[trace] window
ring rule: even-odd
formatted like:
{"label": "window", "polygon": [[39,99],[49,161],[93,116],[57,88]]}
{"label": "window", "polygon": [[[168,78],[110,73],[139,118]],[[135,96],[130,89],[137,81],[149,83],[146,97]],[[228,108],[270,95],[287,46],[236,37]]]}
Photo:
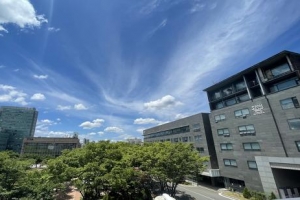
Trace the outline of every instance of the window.
{"label": "window", "polygon": [[232,94],[232,87],[228,87],[224,89],[223,88],[223,92],[224,96],[228,96],[228,95]]}
{"label": "window", "polygon": [[281,100],[280,101],[280,102],[282,109],[299,108],[299,103],[296,97],[292,97],[290,98],[285,99]]}
{"label": "window", "polygon": [[249,109],[248,108],[244,108],[246,109],[236,110],[234,113],[235,117],[243,117],[247,115],[250,115]]}
{"label": "window", "polygon": [[299,152],[300,152],[300,141],[296,141],[295,144],[296,142],[296,146]]}
{"label": "window", "polygon": [[260,151],[261,150],[260,146],[258,142],[251,142],[249,143],[243,143],[243,146],[244,150],[249,151]]}
{"label": "window", "polygon": [[232,150],[233,148],[232,143],[222,143],[220,144],[221,150]]}
{"label": "window", "polygon": [[237,163],[235,159],[223,159],[224,165],[226,166],[230,166],[237,167]]}
{"label": "window", "polygon": [[244,94],[242,95],[241,95],[237,97],[238,101],[238,102],[242,102],[246,101],[250,99],[248,94]]}
{"label": "window", "polygon": [[292,78],[294,79],[291,79],[278,83],[275,84],[270,87],[270,92],[276,92],[290,88],[298,85],[298,79]]}
{"label": "window", "polygon": [[226,136],[230,136],[229,129],[227,128],[223,128],[225,129],[218,129],[217,132],[219,136],[223,136],[221,135]]}
{"label": "window", "polygon": [[246,88],[245,82],[243,81],[241,82],[240,82],[236,84],[235,85],[236,91],[240,91]]}
{"label": "window", "polygon": [[196,148],[199,153],[204,153],[204,148],[202,147],[198,147]]}
{"label": "window", "polygon": [[257,166],[256,161],[247,161],[249,169],[257,169]]}
{"label": "window", "polygon": [[291,130],[300,130],[300,118],[295,118],[297,119],[289,119],[288,122]]}
{"label": "window", "polygon": [[182,137],[182,141],[184,142],[188,142],[188,137]]}
{"label": "window", "polygon": [[198,122],[197,124],[193,124],[192,126],[193,128],[193,132],[199,132],[200,130],[200,125]]}
{"label": "window", "polygon": [[226,118],[224,114],[220,114],[222,115],[216,115],[215,118],[215,122],[217,122],[225,120]]}
{"label": "window", "polygon": [[237,103],[235,98],[232,98],[225,101],[226,106],[230,106],[236,104]]}
{"label": "window", "polygon": [[198,135],[194,136],[195,143],[196,142],[202,141],[201,140],[202,136],[201,135]]}
{"label": "window", "polygon": [[243,126],[240,126],[238,127],[240,135],[242,136],[245,135],[251,135],[255,134],[255,130],[253,125],[247,125]]}
{"label": "window", "polygon": [[217,109],[223,108],[224,106],[223,102],[220,102],[216,104],[215,107]]}
{"label": "window", "polygon": [[281,65],[272,69],[271,68],[272,75],[276,77],[277,76],[285,73],[291,71],[289,65],[286,63],[285,63]]}
{"label": "window", "polygon": [[215,92],[214,91],[213,98],[213,99],[217,99],[221,98],[221,92],[219,91]]}

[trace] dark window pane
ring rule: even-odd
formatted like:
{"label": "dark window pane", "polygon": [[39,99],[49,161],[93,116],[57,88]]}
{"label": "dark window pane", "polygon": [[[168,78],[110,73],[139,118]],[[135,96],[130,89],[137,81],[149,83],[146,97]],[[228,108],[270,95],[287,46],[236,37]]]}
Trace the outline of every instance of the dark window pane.
{"label": "dark window pane", "polygon": [[288,121],[290,128],[290,129],[295,130],[300,130],[300,119],[292,119],[288,120]]}
{"label": "dark window pane", "polygon": [[273,76],[277,76],[279,75],[290,71],[290,68],[288,64],[286,63],[283,64],[275,68],[271,69],[272,74]]}
{"label": "dark window pane", "polygon": [[230,106],[236,104],[236,99],[234,98],[230,99],[225,101],[225,102],[227,106]]}

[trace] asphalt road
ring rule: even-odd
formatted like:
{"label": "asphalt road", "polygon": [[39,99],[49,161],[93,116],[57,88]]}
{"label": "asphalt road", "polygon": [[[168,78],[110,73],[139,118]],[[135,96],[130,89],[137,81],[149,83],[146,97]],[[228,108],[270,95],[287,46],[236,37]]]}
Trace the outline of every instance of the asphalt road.
{"label": "asphalt road", "polygon": [[198,186],[190,186],[180,185],[177,187],[177,191],[179,192],[176,196],[178,197],[175,199],[184,200],[228,200],[227,198],[220,196],[216,190],[210,189],[204,187]]}

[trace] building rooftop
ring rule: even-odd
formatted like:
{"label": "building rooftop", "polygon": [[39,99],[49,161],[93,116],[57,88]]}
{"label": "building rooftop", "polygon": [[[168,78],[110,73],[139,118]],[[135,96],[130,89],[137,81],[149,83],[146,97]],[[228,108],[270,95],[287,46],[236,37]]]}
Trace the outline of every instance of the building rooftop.
{"label": "building rooftop", "polygon": [[246,69],[227,78],[203,90],[204,91],[211,91],[219,88],[220,87],[232,82],[233,81],[236,79],[240,78],[243,75],[254,70],[255,69],[262,67],[267,66],[271,64],[281,60],[282,59],[287,55],[295,55],[300,56],[300,54],[293,52],[285,50],[268,58]]}

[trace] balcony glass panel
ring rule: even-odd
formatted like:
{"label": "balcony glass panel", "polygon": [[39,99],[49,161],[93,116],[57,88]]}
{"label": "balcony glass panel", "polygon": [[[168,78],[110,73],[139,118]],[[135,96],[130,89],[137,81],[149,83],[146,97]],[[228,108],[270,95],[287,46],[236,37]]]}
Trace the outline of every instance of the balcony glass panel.
{"label": "balcony glass panel", "polygon": [[283,64],[275,68],[271,69],[272,74],[274,77],[285,73],[291,71],[289,65],[286,63]]}
{"label": "balcony glass panel", "polygon": [[240,82],[236,84],[235,85],[236,91],[244,90],[246,87],[245,82],[243,81],[241,82]]}

